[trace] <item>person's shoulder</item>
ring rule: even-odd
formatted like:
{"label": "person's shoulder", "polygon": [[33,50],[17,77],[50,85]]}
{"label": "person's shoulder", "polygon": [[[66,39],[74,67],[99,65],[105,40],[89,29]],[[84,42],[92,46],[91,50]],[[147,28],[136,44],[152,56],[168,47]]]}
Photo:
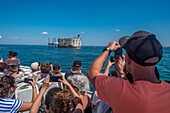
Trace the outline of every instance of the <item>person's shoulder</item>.
{"label": "person's shoulder", "polygon": [[98,78],[102,78],[100,79],[105,78],[113,78],[109,76],[104,74],[99,74],[95,77]]}
{"label": "person's shoulder", "polygon": [[0,98],[0,101],[2,101],[6,103],[8,102],[9,103],[16,103],[14,102],[18,100],[17,99],[7,98]]}
{"label": "person's shoulder", "polygon": [[75,70],[75,71],[71,69],[70,72],[72,75],[83,75],[83,72],[82,74],[80,69],[80,71]]}
{"label": "person's shoulder", "polygon": [[101,85],[105,87],[105,85],[108,85],[108,87],[112,87],[114,85],[120,85],[124,86],[131,87],[132,84],[127,80],[125,80],[121,78],[108,76],[109,75],[99,74],[100,75],[96,76],[94,82],[96,87],[97,86],[99,85],[100,87]]}
{"label": "person's shoulder", "polygon": [[68,77],[71,73],[71,69],[67,71],[66,70],[65,77]]}
{"label": "person's shoulder", "polygon": [[9,113],[13,112],[11,113],[16,113],[18,110],[22,105],[22,101],[16,99],[6,98],[0,98],[0,102],[1,104],[0,108],[0,112],[4,112],[4,110],[7,112],[11,112]]}

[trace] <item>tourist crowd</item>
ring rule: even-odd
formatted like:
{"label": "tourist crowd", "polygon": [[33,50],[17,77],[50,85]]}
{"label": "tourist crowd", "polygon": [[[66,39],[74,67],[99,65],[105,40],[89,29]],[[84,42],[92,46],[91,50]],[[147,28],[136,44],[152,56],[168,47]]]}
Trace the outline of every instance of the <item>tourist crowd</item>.
{"label": "tourist crowd", "polygon": [[[159,73],[156,64],[161,60],[163,52],[161,45],[154,34],[144,31],[137,31],[131,37],[125,36],[119,39],[119,43],[114,41],[109,43],[100,55],[94,61],[85,75],[81,72],[82,66],[82,62],[78,60],[74,61],[71,69],[64,73],[63,74],[60,64],[53,64],[49,62],[40,63],[38,62],[33,62],[30,66],[30,70],[28,74],[20,65],[20,61],[17,57],[17,53],[13,51],[8,51],[8,58],[6,61],[0,60],[0,113],[14,113],[27,111],[31,113],[102,113],[169,113],[170,109],[169,107],[170,103],[169,99],[170,95],[170,84],[159,79]],[[25,101],[19,98],[16,98],[19,91],[17,88],[21,88],[20,91],[28,88],[31,85],[32,95],[26,95],[25,98],[31,97],[31,101]],[[111,56],[104,72],[101,71],[106,60],[113,51],[115,56]],[[94,92],[90,91],[89,80],[95,90]],[[126,50],[126,55],[123,55],[122,48]],[[27,87],[20,87],[26,85]]]}

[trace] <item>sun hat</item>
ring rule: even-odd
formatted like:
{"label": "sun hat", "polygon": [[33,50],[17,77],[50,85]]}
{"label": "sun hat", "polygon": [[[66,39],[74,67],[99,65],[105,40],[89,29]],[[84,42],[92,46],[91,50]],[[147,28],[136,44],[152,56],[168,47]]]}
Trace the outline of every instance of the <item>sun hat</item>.
{"label": "sun hat", "polygon": [[31,64],[31,69],[36,70],[40,69],[39,68],[39,63],[37,62],[35,62]]}
{"label": "sun hat", "polygon": [[[131,36],[124,36],[119,39],[119,43],[126,51],[128,55],[133,61],[142,66],[151,66],[155,65],[161,60],[163,51],[162,49],[162,45],[160,43],[156,38],[156,35],[150,33],[145,31],[137,31]],[[155,58],[158,60],[153,60],[151,59]]]}
{"label": "sun hat", "polygon": [[81,61],[77,60],[75,61],[74,61],[73,65],[74,67],[78,67],[82,66]]}

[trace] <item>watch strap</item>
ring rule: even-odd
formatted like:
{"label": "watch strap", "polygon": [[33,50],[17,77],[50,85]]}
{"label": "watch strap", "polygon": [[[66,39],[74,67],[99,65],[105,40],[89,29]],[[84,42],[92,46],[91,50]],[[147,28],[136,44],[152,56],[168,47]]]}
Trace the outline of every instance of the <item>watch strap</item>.
{"label": "watch strap", "polygon": [[105,47],[103,50],[104,51],[102,52],[107,51],[109,52],[109,56],[110,55],[112,51],[109,47]]}

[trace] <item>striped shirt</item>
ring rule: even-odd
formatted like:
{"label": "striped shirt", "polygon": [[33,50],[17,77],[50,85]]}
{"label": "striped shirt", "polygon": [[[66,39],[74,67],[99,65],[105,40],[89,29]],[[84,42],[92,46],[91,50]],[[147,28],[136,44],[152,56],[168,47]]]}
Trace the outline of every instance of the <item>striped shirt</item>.
{"label": "striped shirt", "polygon": [[0,96],[0,113],[17,113],[17,112],[22,105],[22,101],[15,99],[5,98],[1,98]]}

